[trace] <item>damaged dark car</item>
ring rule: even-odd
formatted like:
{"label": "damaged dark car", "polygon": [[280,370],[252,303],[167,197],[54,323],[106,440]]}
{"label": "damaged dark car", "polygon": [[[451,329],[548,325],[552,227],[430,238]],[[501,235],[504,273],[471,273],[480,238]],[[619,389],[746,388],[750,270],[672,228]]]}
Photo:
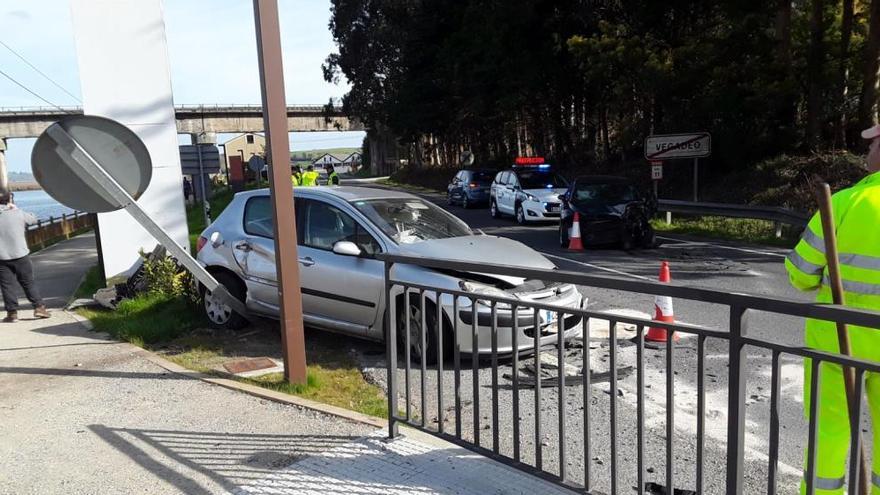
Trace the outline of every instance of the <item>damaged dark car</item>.
{"label": "damaged dark car", "polygon": [[657,199],[651,194],[643,194],[632,181],[624,177],[608,176],[583,176],[573,181],[565,194],[559,196],[561,203],[561,217],[559,229],[560,245],[566,249],[569,245],[574,214],[578,212],[581,237],[584,246],[619,246],[626,250],[637,248],[649,248],[657,246],[656,235],[648,220],[657,212]]}

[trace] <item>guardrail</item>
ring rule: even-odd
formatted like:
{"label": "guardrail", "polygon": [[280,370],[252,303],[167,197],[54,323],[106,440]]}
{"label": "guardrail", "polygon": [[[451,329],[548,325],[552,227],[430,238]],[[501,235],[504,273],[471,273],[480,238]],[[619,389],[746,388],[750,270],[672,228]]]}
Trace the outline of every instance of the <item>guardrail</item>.
{"label": "guardrail", "polygon": [[[818,381],[831,364],[855,367],[860,395],[865,372],[880,373],[880,363],[771,342],[748,335],[747,318],[752,310],[781,316],[818,319],[880,329],[880,313],[836,306],[658,283],[604,277],[572,272],[384,254],[376,256],[385,263],[386,325],[389,437],[397,436],[400,422],[514,467],[584,493],[626,493],[633,487],[640,494],[646,493],[647,467],[665,463],[665,493],[671,493],[684,469],[693,469],[696,493],[705,493],[704,487],[726,486],[724,493],[777,493],[780,443],[781,356],[808,358],[808,374],[812,378],[805,475],[807,494],[841,480],[817,479],[816,457]],[[422,285],[393,277],[398,263],[455,273],[495,274],[595,288],[672,297],[725,306],[729,311],[729,329],[658,322],[600,311],[554,306],[498,295]],[[537,349],[546,327],[541,311],[554,312],[558,323],[571,316],[579,318],[583,335],[582,376],[567,381],[563,359],[574,346],[557,327],[556,336],[557,377],[551,378],[559,401],[542,401],[542,351],[527,359],[535,371],[535,390],[523,392],[521,357],[515,351],[510,358],[512,385],[502,390],[498,382],[498,334],[510,331],[514,350],[527,341]],[[770,361],[769,437],[765,452],[744,459],[748,371],[759,367],[759,358]],[[686,351],[678,358],[672,332],[696,337],[696,425],[679,425],[688,429],[688,445],[676,444],[676,411],[684,407],[676,398],[676,383],[683,379],[675,369],[676,362],[689,357]],[[618,423],[623,399],[618,396],[619,350],[617,323],[635,325],[636,402],[625,411],[636,416],[635,428],[621,429]],[[646,359],[644,331],[647,326],[667,329],[667,341],[654,349],[665,350],[665,368],[651,371],[665,378],[651,388],[654,399],[665,411],[665,433],[660,423],[663,414],[651,417],[650,430],[646,424]],[[592,396],[591,345],[600,339],[590,336],[590,320],[608,321],[608,367],[611,385],[607,401]],[[471,360],[472,392],[462,392],[462,345],[481,338],[491,338],[491,387],[479,379],[479,360]],[[727,397],[727,425],[712,432],[710,464],[706,470],[706,396]],[[411,331],[421,319],[415,343],[436,342],[437,366],[429,369],[422,358],[417,383],[410,383],[414,372],[410,363]],[[706,360],[727,358],[727,391],[723,379],[706,380]],[[591,446],[597,435],[607,436],[611,452],[601,452],[608,468],[594,467]],[[451,392],[443,387],[444,363],[453,358],[454,386]],[[646,464],[648,435],[653,445],[665,444],[665,451]],[[858,463],[853,460],[849,466],[850,494],[856,494]],[[462,427],[463,407],[471,401],[473,430]],[[483,416],[491,417],[491,442],[481,440]],[[427,400],[427,380],[436,376],[436,400]],[[851,430],[858,433],[863,403],[858,400]],[[422,398],[420,415],[410,413],[411,394]],[[584,464],[575,472],[569,465],[569,455],[576,452]],[[676,460],[676,449],[683,447],[680,455],[696,461],[683,468]],[[798,479],[788,472],[784,492],[794,491]],[[398,343],[405,347],[404,370],[398,368]],[[859,435],[852,435],[851,452],[859,451]],[[468,322],[460,322],[459,309],[472,312]],[[445,339],[452,339],[452,356],[443,352]],[[498,395],[510,390],[512,401],[505,397],[503,411]],[[593,423],[592,417],[607,417],[607,427]],[[399,408],[402,380],[407,407]],[[491,389],[490,409],[481,400],[489,399],[481,389]],[[557,444],[546,439],[542,432],[556,433]],[[447,414],[455,416],[455,427],[446,427]],[[427,425],[432,414],[436,414],[436,426]],[[659,394],[665,380],[665,404]],[[528,445],[532,452],[523,452],[523,439]],[[429,329],[428,321],[444,322]],[[566,433],[578,427],[583,435]],[[523,438],[523,426],[533,429]],[[556,457],[543,456],[544,447]],[[548,459],[558,468],[546,468]]]}
{"label": "guardrail", "polygon": [[781,237],[781,224],[792,225],[798,227],[805,227],[811,217],[808,214],[780,207],[741,205],[701,202],[694,202],[660,199],[658,203],[658,211],[667,212],[666,219],[668,225],[672,223],[672,213],[705,216],[716,216],[737,218],[760,219],[774,222],[776,226],[776,236]]}
{"label": "guardrail", "polygon": [[85,212],[76,211],[69,214],[63,214],[59,217],[50,216],[48,220],[39,219],[37,223],[29,225],[26,231],[26,237],[28,245],[31,249],[41,249],[60,240],[67,239],[86,230],[94,228],[95,224],[95,215]]}

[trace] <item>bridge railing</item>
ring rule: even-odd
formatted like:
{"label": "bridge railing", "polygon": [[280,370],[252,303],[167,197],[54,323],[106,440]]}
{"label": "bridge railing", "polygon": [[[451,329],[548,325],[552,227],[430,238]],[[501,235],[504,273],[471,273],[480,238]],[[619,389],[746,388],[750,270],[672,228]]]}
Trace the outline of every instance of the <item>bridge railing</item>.
{"label": "bridge railing", "polygon": [[36,223],[29,225],[26,231],[26,237],[28,245],[31,249],[41,249],[61,240],[68,239],[77,234],[94,228],[96,224],[96,215],[85,212],[75,211],[76,212],[63,214],[59,217],[51,216],[47,219],[41,219]]}

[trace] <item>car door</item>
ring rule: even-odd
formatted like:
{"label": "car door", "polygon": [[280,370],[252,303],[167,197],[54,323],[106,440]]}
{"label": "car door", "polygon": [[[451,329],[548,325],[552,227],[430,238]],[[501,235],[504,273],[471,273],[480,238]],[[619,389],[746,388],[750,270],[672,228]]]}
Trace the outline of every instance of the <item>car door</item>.
{"label": "car door", "polygon": [[275,257],[273,211],[269,196],[253,196],[247,200],[244,209],[243,226],[243,236],[231,242],[233,255],[243,274],[248,288],[248,297],[247,304],[250,310],[276,317],[279,312]]}
{"label": "car door", "polygon": [[[381,250],[381,246],[364,226],[341,208],[319,199],[303,198],[301,210],[302,234],[298,253],[304,307],[308,305],[315,324],[365,335],[368,328],[376,322],[379,304],[384,286],[384,264],[372,257]],[[355,242],[362,251],[362,256],[350,256],[337,254],[332,251],[334,244],[341,241]]]}
{"label": "car door", "polygon": [[516,174],[512,172],[507,172],[505,187],[503,206],[503,212],[510,214],[515,214],[515,204],[516,193],[515,191],[518,180]]}
{"label": "car door", "polygon": [[450,186],[450,197],[455,201],[461,201],[461,189],[462,177],[463,171],[459,171],[454,177]]}

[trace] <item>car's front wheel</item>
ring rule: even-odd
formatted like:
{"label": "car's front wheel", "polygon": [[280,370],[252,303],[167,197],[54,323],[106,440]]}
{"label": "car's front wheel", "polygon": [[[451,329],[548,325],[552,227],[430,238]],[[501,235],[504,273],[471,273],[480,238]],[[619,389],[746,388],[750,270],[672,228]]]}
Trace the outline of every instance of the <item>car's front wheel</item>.
{"label": "car's front wheel", "polygon": [[[426,300],[426,312],[424,316],[425,329],[424,334],[424,345],[422,341],[423,334],[421,301],[417,295],[411,295],[409,303],[406,307],[406,315],[400,314],[397,323],[397,335],[398,349],[406,360],[407,340],[407,332],[406,321],[409,320],[409,356],[411,361],[421,365],[423,357],[427,365],[437,364],[438,338],[437,310],[434,303]],[[452,350],[453,337],[452,337],[449,323],[445,323],[443,339],[443,356],[449,356]]]}
{"label": "car's front wheel", "polygon": [[520,203],[516,208],[516,219],[517,223],[521,225],[525,225],[526,223],[526,218],[525,216],[524,209]]}
{"label": "car's front wheel", "polygon": [[[234,311],[218,296],[214,294],[203,286],[202,289],[203,309],[211,327],[220,329],[233,330],[244,328],[248,323],[246,319]],[[245,302],[245,289],[242,283],[234,276],[228,273],[221,272],[214,274],[215,279],[234,297],[240,301]]]}

